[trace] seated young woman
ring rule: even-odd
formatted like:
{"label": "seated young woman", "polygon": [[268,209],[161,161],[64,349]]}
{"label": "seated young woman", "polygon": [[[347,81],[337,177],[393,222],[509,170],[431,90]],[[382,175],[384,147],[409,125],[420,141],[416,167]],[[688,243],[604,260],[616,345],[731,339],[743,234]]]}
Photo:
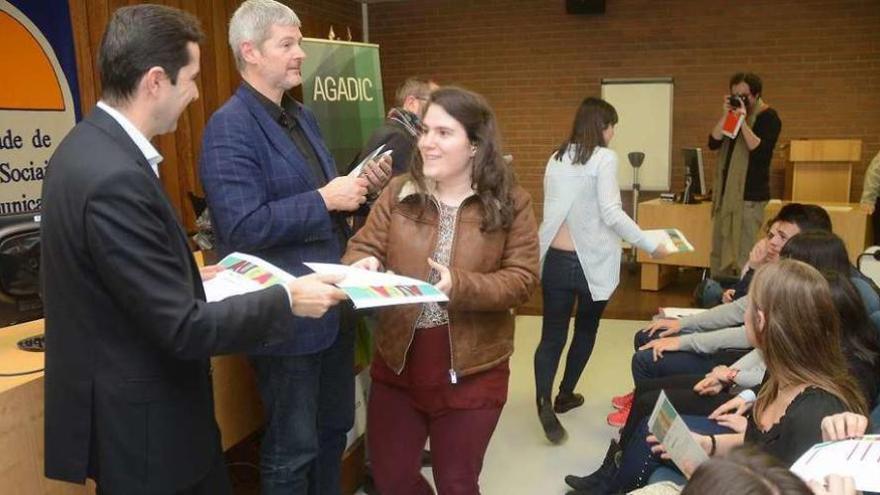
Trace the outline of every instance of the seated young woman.
{"label": "seated young woman", "polygon": [[[765,365],[760,353],[751,353],[729,367],[719,367],[705,375],[681,375],[643,381],[637,385],[633,405],[620,434],[620,443],[612,440],[604,461],[597,471],[587,476],[568,475],[565,480],[573,488],[589,487],[591,478],[614,469],[613,461],[621,449],[619,445],[626,445],[643,420],[650,414],[662,389],[681,414],[707,416],[715,420],[730,413],[743,414],[754,400],[754,392],[747,390],[760,384],[764,377]],[[781,257],[804,261],[832,279],[831,288],[837,310],[843,323],[841,327],[844,352],[853,375],[859,378],[869,405],[878,393],[869,391],[876,388],[877,373],[868,373],[858,370],[877,369],[880,350],[877,332],[870,323],[860,297],[854,292],[847,277],[837,277],[837,272],[850,273],[850,266],[844,242],[831,232],[813,231],[796,235],[783,249]],[[729,418],[720,418],[723,425]],[[853,297],[846,299],[841,292]],[[744,339],[746,329],[741,329]],[[845,282],[847,287],[840,287]]]}
{"label": "seated young woman", "polygon": [[[751,416],[734,425],[739,432],[717,434],[724,428],[709,423],[705,418],[687,418],[692,429],[704,433],[695,435],[700,444],[710,455],[726,453],[739,444],[749,443],[789,465],[811,446],[821,440],[821,422],[823,417],[846,411],[865,414],[866,402],[860,387],[849,371],[841,346],[840,321],[834,306],[828,282],[816,269],[800,261],[787,259],[761,267],[754,276],[745,317],[745,325],[749,340],[763,354],[767,368],[767,377],[759,392]],[[639,429],[632,435],[623,451],[620,467],[591,479],[591,485],[572,493],[613,493],[643,486],[660,461],[646,441],[647,421],[643,420]]]}
{"label": "seated young woman", "polygon": [[[681,374],[702,374],[719,365],[729,365],[743,356],[742,348],[748,346],[741,331],[716,331],[732,327],[741,328],[746,302],[740,298],[747,293],[747,286],[757,268],[778,260],[786,244],[800,232],[815,231],[831,232],[831,222],[827,212],[821,207],[796,203],[784,205],[775,217],[768,221],[767,235],[757,243],[746,267],[735,299],[702,313],[683,318],[679,320],[661,318],[656,320],[641,332],[637,332],[634,338],[635,353],[632,358],[632,372],[635,385],[646,380]],[[612,403],[622,412],[609,414],[608,421],[612,426],[621,426],[626,418],[626,405],[631,403],[632,395],[628,394],[617,398]]]}

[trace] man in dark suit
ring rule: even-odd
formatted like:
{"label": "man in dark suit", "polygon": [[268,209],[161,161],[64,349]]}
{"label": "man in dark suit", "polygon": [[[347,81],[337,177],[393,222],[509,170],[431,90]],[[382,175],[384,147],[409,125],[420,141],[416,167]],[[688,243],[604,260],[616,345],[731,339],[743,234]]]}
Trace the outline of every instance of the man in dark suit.
{"label": "man in dark suit", "polygon": [[[337,177],[333,158],[323,141],[314,115],[285,92],[301,83],[302,47],[299,17],[287,6],[271,0],[246,0],[230,19],[229,40],[243,82],[233,96],[213,115],[205,129],[199,170],[221,253],[246,250],[294,274],[309,272],[302,262],[340,263],[347,236],[346,216],[364,202],[368,189],[382,187],[390,174],[389,160],[365,166],[365,177]],[[350,323],[341,322],[340,311],[334,308],[319,320],[295,321],[296,332],[284,343],[259,349],[251,354],[266,412],[266,428],[261,447],[261,473],[262,493],[337,495],[340,491],[340,465],[347,431],[352,427],[354,414],[353,333]]]}
{"label": "man in dark suit", "polygon": [[199,46],[202,34],[195,18],[178,10],[155,5],[121,8],[113,14],[101,43],[99,61],[103,94],[97,108],[65,137],[51,159],[43,190],[42,237],[42,279],[46,317],[45,466],[47,477],[78,483],[93,477],[101,494],[222,494],[231,492],[222,457],[218,428],[214,417],[209,355],[245,351],[288,339],[295,331],[293,314],[318,318],[345,296],[321,277],[303,277],[289,284],[206,304],[200,273],[190,252],[187,239],[156,175],[161,156],[148,140],[157,135],[173,131],[180,113],[198,96]]}

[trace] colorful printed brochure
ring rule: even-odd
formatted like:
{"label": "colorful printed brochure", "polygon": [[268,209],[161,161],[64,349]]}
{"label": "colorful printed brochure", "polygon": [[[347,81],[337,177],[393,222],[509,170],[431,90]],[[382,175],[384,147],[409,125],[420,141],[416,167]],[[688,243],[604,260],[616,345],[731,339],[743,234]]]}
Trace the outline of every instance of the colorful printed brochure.
{"label": "colorful printed brochure", "polygon": [[213,278],[204,283],[207,302],[219,301],[231,296],[257,291],[278,284],[284,284],[297,278],[292,275],[268,262],[257,257],[238,252],[234,252],[223,258],[218,264],[225,268]]}
{"label": "colorful printed brochure", "polygon": [[664,229],[648,230],[643,232],[649,237],[665,245],[667,251],[672,254],[677,253],[693,252],[694,248],[681,231],[674,228],[668,228]]}
{"label": "colorful printed brochure", "polygon": [[303,263],[317,273],[342,274],[345,278],[336,285],[348,294],[356,309],[430,302],[445,302],[449,299],[444,293],[429,283],[417,279],[381,272],[376,272],[344,265],[320,263]]}
{"label": "colorful printed brochure", "polygon": [[662,390],[648,422],[650,431],[663,445],[673,461],[683,472],[693,472],[702,463],[708,460],[708,456],[692,435],[688,428]]}
{"label": "colorful printed brochure", "polygon": [[816,444],[801,456],[791,467],[790,470],[806,481],[821,480],[830,474],[853,477],[856,489],[865,492],[880,492],[880,435],[867,435],[862,437],[848,440],[827,442]]}

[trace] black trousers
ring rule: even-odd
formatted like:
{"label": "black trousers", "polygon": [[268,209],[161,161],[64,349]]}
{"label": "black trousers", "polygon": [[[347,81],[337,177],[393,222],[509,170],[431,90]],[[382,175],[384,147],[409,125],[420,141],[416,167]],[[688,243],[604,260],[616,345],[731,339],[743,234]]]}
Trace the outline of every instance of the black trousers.
{"label": "black trousers", "polygon": [[[216,461],[206,476],[193,485],[182,490],[171,492],[167,494],[155,494],[158,495],[232,495],[232,489],[229,478],[224,456],[219,454]],[[125,495],[121,494],[111,493],[102,489],[100,483],[97,484],[96,495]]]}
{"label": "black trousers", "polygon": [[534,357],[536,397],[550,400],[553,383],[564,347],[568,338],[570,320],[573,307],[577,304],[572,341],[567,354],[565,369],[559,388],[560,392],[572,394],[592,353],[601,317],[608,300],[594,301],[581,265],[576,253],[549,248],[545,258],[542,275],[543,307],[542,336]]}

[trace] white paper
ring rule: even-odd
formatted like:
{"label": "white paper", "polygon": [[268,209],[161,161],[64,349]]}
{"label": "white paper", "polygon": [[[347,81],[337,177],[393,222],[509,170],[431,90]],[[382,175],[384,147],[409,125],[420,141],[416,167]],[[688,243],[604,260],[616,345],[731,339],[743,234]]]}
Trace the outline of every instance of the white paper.
{"label": "white paper", "polygon": [[708,310],[701,308],[692,308],[670,307],[664,307],[660,308],[661,315],[665,318],[672,318],[677,319],[702,313]]}
{"label": "white paper", "polygon": [[361,174],[364,166],[370,161],[376,158],[379,154],[384,149],[386,145],[382,144],[372,152],[363,159],[348,175],[350,177],[359,177]]}
{"label": "white paper", "polygon": [[363,269],[338,264],[316,263],[303,263],[317,273],[339,274],[346,277],[336,285],[348,294],[354,306],[358,309],[376,307],[429,302],[447,302],[449,297],[429,283],[417,279],[381,272],[375,272]]}
{"label": "white paper", "polygon": [[354,377],[355,386],[354,417],[354,422],[352,428],[347,432],[346,439],[346,451],[366,432],[366,423],[367,395],[365,392],[365,383],[369,383],[369,366],[367,369],[363,370],[360,374]]}
{"label": "white paper", "polygon": [[644,233],[647,237],[665,246],[666,250],[670,253],[681,253],[694,251],[694,248],[679,229],[670,228],[665,229],[645,230]]}
{"label": "white paper", "polygon": [[708,456],[701,446],[696,441],[688,428],[662,390],[648,421],[649,430],[663,445],[673,461],[682,471],[694,470],[702,463],[708,460]]}
{"label": "white paper", "polygon": [[254,256],[238,252],[234,252],[223,258],[218,264],[224,268],[213,278],[203,283],[207,302],[219,301],[231,296],[243,294],[260,290],[282,283],[286,283],[295,279],[296,277],[264,260]]}
{"label": "white paper", "polygon": [[833,474],[853,477],[857,490],[875,492],[880,492],[880,435],[867,435],[857,439],[822,443],[815,445],[802,455],[791,467],[791,471],[807,481],[824,479],[826,475]]}

